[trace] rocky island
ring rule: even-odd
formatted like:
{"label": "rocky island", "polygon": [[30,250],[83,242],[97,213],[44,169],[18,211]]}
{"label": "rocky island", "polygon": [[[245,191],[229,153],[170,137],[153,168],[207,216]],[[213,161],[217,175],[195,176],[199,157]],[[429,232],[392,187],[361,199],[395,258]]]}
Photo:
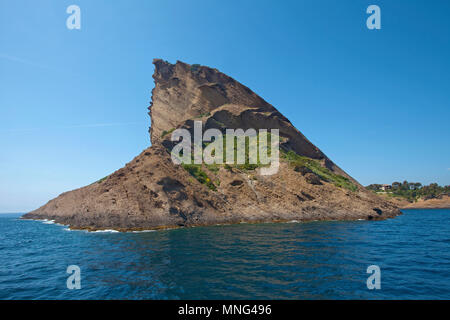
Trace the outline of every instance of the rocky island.
{"label": "rocky island", "polygon": [[[151,145],[124,167],[93,184],[62,194],[38,209],[24,215],[23,219],[48,219],[78,229],[96,230],[103,229],[113,229],[124,231],[250,222],[334,220],[378,220],[394,217],[401,213],[397,206],[367,190],[335,164],[300,132],[275,108],[244,85],[215,69],[204,66],[187,64],[179,61],[174,65],[160,59],[155,59],[154,86],[149,112],[151,119],[150,135]],[[278,129],[280,138],[280,163],[278,173],[271,175],[260,175],[261,166],[216,164],[180,165],[173,162],[171,156],[171,133],[178,127],[193,131],[194,121],[201,121],[204,129],[215,128],[223,131],[228,128]]]}

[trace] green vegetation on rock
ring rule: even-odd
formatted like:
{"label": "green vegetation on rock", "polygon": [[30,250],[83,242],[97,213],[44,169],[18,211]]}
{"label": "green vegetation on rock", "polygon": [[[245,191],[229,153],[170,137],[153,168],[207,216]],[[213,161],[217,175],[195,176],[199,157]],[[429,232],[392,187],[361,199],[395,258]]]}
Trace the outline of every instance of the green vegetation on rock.
{"label": "green vegetation on rock", "polygon": [[214,173],[217,173],[219,170],[220,169],[219,164],[206,164],[206,166],[208,169],[209,170]]}
{"label": "green vegetation on rock", "polygon": [[109,176],[110,175],[106,176],[102,178],[95,182],[96,183],[100,183],[106,180]]}
{"label": "green vegetation on rock", "polygon": [[[245,161],[242,165],[237,163],[237,146],[238,140],[236,136],[234,139],[234,164],[226,166],[234,167],[240,170],[247,171],[251,171],[261,167],[268,166],[267,164],[262,164],[260,160],[259,149],[259,143],[263,137],[261,133],[258,132],[256,136],[257,140],[256,147],[257,163],[250,163],[250,156],[249,158],[250,150],[250,138],[246,136],[245,139]],[[267,135],[267,151],[267,156],[270,157],[271,155],[271,142],[272,136],[270,133],[266,133]],[[227,146],[226,145],[227,136],[225,133],[223,143],[224,158],[225,160],[226,150]]]}
{"label": "green vegetation on rock", "polygon": [[195,117],[194,119],[197,119],[209,116],[212,114],[209,112],[205,112],[207,113],[202,113]]}
{"label": "green vegetation on rock", "polygon": [[[354,192],[358,187],[347,178],[337,174],[322,165],[319,161],[303,156],[298,155],[292,150],[287,152],[280,148],[280,158],[286,160],[294,169],[302,167],[306,168],[322,180],[333,184],[338,187],[344,188]],[[249,155],[250,145],[250,138],[245,136],[245,162],[241,164],[237,164],[237,137],[234,137],[234,164],[213,164],[205,165],[206,167],[211,173],[216,174],[222,165],[223,165],[225,169],[230,171],[234,168],[243,171],[252,171],[256,169],[267,165],[262,164],[258,152],[257,153],[257,163],[250,163]],[[208,177],[206,173],[201,169],[201,165],[187,164],[183,164],[183,167],[200,182],[207,185],[212,190],[216,190],[215,184]],[[267,153],[270,158],[271,155],[271,134],[267,133]],[[223,142],[223,159],[226,159],[227,141],[227,135],[224,135]],[[258,137],[256,148],[259,149],[260,133],[256,136]],[[203,148],[211,144],[210,142],[203,142]]]}
{"label": "green vegetation on rock", "polygon": [[353,191],[357,191],[357,186],[351,182],[348,178],[334,173],[326,167],[323,167],[319,161],[303,156],[298,155],[293,151],[291,150],[287,152],[283,151],[281,153],[283,158],[287,160],[291,166],[295,168],[301,167],[305,167],[318,176],[323,180],[334,184],[335,186],[347,189]]}
{"label": "green vegetation on rock", "polygon": [[176,129],[174,128],[173,128],[169,130],[168,131],[164,130],[161,135],[161,139],[162,138],[168,134],[170,134]]}
{"label": "green vegetation on rock", "polygon": [[197,180],[201,183],[204,184],[210,189],[214,191],[217,191],[217,189],[213,182],[211,180],[203,170],[202,171],[201,165],[195,164],[182,164],[183,168],[187,171]]}

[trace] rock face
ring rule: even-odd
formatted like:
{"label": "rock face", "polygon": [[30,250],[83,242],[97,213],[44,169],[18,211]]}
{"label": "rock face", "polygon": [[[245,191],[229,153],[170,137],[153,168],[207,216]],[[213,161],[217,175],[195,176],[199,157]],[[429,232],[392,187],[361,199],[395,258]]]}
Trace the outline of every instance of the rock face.
{"label": "rock face", "polygon": [[[151,122],[150,135],[152,146],[145,150],[124,167],[105,178],[88,186],[62,194],[38,209],[22,216],[27,219],[52,219],[76,229],[100,229],[137,230],[228,223],[296,220],[300,221],[319,220],[383,219],[393,217],[401,213],[395,205],[369,192],[337,166],[322,152],[307,139],[275,108],[243,85],[215,69],[179,62],[172,64],[155,58],[154,86],[150,109]],[[222,131],[226,129],[279,129],[281,154],[280,168],[276,174],[268,176],[260,175],[258,168],[235,165],[201,165],[188,167],[174,164],[171,159],[170,151],[173,146],[170,133],[177,128],[185,128],[192,131],[194,121],[202,121],[203,129],[216,128]]]}

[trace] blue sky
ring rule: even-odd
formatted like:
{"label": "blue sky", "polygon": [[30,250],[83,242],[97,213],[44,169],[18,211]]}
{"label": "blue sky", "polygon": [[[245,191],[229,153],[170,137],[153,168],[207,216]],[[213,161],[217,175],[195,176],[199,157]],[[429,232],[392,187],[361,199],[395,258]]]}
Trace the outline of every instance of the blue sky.
{"label": "blue sky", "polygon": [[[450,29],[448,25],[450,2],[446,1],[255,1],[150,1],[100,1],[46,1],[0,0],[0,212],[23,212],[36,208],[62,192],[89,184],[120,168],[150,144],[147,132],[150,122],[147,111],[153,86],[153,58],[158,57],[173,62],[177,60],[214,67],[248,86],[288,117],[292,123],[336,163],[363,184],[392,182],[404,180],[450,184]],[[381,7],[381,30],[367,30],[365,10],[371,3]],[[76,3],[81,9],[81,30],[66,29],[66,7]]]}

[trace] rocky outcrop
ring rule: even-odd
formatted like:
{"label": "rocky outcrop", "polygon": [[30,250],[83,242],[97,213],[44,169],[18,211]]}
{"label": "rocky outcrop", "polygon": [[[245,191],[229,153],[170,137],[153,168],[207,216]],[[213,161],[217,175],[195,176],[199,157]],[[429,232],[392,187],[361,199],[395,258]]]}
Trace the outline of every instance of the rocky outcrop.
{"label": "rocky outcrop", "polygon": [[[228,223],[296,220],[300,221],[319,220],[385,219],[400,214],[396,206],[368,191],[337,166],[304,136],[275,108],[243,85],[215,69],[178,62],[174,65],[156,58],[154,76],[155,87],[152,92],[152,102],[149,108],[151,119],[150,135],[152,146],[145,150],[123,168],[103,179],[88,186],[62,194],[38,209],[25,215],[29,219],[51,219],[78,229],[103,229],[136,230]],[[194,120],[202,121],[203,129],[216,128],[222,131],[226,129],[279,129],[282,155],[279,171],[271,176],[259,175],[260,168],[235,165],[202,165],[189,167],[173,164],[169,153],[174,144],[170,141],[171,132],[177,128],[185,128],[192,131]]]}

